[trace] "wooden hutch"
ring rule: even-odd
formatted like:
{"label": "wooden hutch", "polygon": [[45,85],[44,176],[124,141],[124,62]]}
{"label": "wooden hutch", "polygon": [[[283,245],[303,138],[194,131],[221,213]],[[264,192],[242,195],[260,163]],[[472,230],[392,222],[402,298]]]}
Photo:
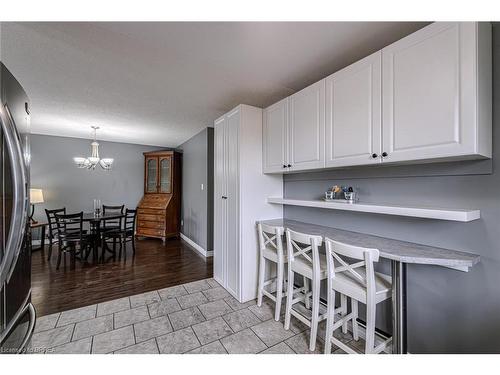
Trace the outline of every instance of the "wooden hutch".
{"label": "wooden hutch", "polygon": [[179,237],[180,229],[181,201],[181,161],[182,155],[174,151],[158,151],[144,153],[145,162],[144,181],[144,195],[138,206],[136,235],[143,237],[151,237],[160,238],[165,242],[166,238],[173,237]]}

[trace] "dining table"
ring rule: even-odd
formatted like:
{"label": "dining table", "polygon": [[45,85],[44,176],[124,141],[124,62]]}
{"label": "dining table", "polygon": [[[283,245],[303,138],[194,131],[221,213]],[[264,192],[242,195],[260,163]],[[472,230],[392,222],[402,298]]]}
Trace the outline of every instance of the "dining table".
{"label": "dining table", "polygon": [[[115,220],[123,218],[126,216],[124,213],[106,213],[98,215],[94,213],[83,213],[83,222],[88,222],[90,227],[90,233],[92,236],[92,250],[95,256],[98,252],[99,245],[101,241],[102,224],[107,220]],[[104,252],[107,250],[105,245],[103,243],[102,255],[103,260],[104,258]]]}
{"label": "dining table", "polygon": [[407,353],[408,348],[407,341],[407,264],[431,265],[445,267],[459,271],[466,272],[481,260],[479,255],[455,250],[436,247],[356,232],[287,219],[279,218],[268,220],[261,220],[257,222],[271,226],[277,226],[294,231],[314,235],[318,235],[324,238],[328,237],[335,240],[359,247],[379,249],[380,257],[391,261],[392,291],[392,346],[393,352],[398,354]]}

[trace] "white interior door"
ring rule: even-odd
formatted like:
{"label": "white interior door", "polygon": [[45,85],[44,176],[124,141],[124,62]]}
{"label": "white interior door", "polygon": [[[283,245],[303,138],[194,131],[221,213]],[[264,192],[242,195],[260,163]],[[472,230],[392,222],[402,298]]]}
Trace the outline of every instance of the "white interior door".
{"label": "white interior door", "polygon": [[240,300],[240,246],[239,241],[240,237],[239,222],[239,137],[240,111],[239,107],[227,115],[227,149],[226,153],[227,169],[227,251],[227,283],[226,287],[231,294]]}
{"label": "white interior door", "polygon": [[288,117],[288,97],[263,110],[263,173],[271,173],[282,172],[286,170],[287,160],[287,152],[286,137]]}
{"label": "white interior door", "polygon": [[475,135],[474,97],[470,95],[474,90],[475,83],[474,76],[475,52],[474,45],[475,25],[471,23],[440,22],[431,25],[398,41],[382,50],[383,78],[383,150],[387,155],[384,160],[391,161],[428,159],[472,153],[474,149]]}
{"label": "white interior door", "polygon": [[328,77],[326,83],[326,167],[334,167],[380,163],[381,158],[381,53],[380,51],[363,59]]}
{"label": "white interior door", "polygon": [[322,80],[296,93],[289,98],[289,157],[290,171],[304,170],[324,167],[325,157],[324,147],[325,133],[325,80]]}
{"label": "white interior door", "polygon": [[214,160],[215,163],[214,168],[214,234],[214,279],[218,281],[221,285],[226,286],[225,268],[226,248],[226,201],[221,197],[226,196],[226,155],[226,123],[225,116],[215,121],[214,128],[214,147],[215,151]]}

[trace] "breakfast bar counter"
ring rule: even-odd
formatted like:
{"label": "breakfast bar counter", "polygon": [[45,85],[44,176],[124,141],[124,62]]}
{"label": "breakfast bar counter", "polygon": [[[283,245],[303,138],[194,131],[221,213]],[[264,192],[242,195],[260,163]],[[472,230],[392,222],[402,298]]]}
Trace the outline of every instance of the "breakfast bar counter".
{"label": "breakfast bar counter", "polygon": [[480,261],[480,257],[475,254],[468,253],[381,237],[357,232],[349,231],[291,220],[285,219],[261,220],[258,222],[272,226],[278,226],[295,231],[329,238],[355,246],[378,249],[381,257],[391,260],[392,280],[393,333],[393,353],[407,353],[406,323],[406,264],[421,264],[441,266],[450,268],[465,272]]}

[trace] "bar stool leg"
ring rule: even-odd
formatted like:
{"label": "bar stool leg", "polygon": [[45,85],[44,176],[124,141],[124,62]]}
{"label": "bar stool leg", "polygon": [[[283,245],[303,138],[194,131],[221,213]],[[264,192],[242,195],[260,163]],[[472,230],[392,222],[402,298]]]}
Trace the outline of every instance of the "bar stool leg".
{"label": "bar stool leg", "polygon": [[260,256],[259,265],[259,279],[258,296],[257,305],[260,307],[262,305],[263,293],[265,273],[265,265],[266,259],[262,256]]}
{"label": "bar stool leg", "polygon": [[328,285],[327,308],[327,322],[325,336],[325,341],[324,354],[331,354],[331,345],[332,347],[331,338],[333,333],[333,329],[335,313],[335,291]]}
{"label": "bar stool leg", "polygon": [[358,314],[358,301],[352,298],[351,299],[351,309],[353,314],[352,325],[353,337],[355,341],[358,341],[359,339],[358,324],[357,320]]}
{"label": "bar stool leg", "polygon": [[[343,293],[341,296],[341,308],[342,306],[341,314],[343,317],[347,315],[347,298]],[[342,326],[342,332],[345,334],[347,334],[347,322],[346,320]]]}
{"label": "bar stool leg", "polygon": [[319,308],[320,286],[320,282],[319,278],[313,278],[312,301],[313,305],[312,312],[311,326],[310,343],[309,348],[311,352],[315,350],[319,316]]}
{"label": "bar stool leg", "polygon": [[276,299],[275,304],[276,302],[275,311],[275,321],[279,321],[280,314],[281,310],[282,297],[283,293],[283,268],[284,268],[283,264],[277,264],[277,269],[276,290]]}
{"label": "bar stool leg", "polygon": [[375,322],[376,304],[367,304],[367,311],[366,316],[367,320],[366,329],[366,337],[365,354],[373,353],[374,347],[375,326]]}
{"label": "bar stool leg", "polygon": [[287,294],[286,305],[285,322],[284,327],[287,331],[290,327],[291,313],[292,303],[294,295],[294,286],[293,288],[294,273],[289,265],[288,270],[288,281]]}
{"label": "bar stool leg", "polygon": [[310,303],[310,299],[308,295],[308,294],[310,291],[310,286],[309,279],[305,277],[303,277],[303,281],[305,292],[305,306],[308,310],[309,309],[311,308]]}

